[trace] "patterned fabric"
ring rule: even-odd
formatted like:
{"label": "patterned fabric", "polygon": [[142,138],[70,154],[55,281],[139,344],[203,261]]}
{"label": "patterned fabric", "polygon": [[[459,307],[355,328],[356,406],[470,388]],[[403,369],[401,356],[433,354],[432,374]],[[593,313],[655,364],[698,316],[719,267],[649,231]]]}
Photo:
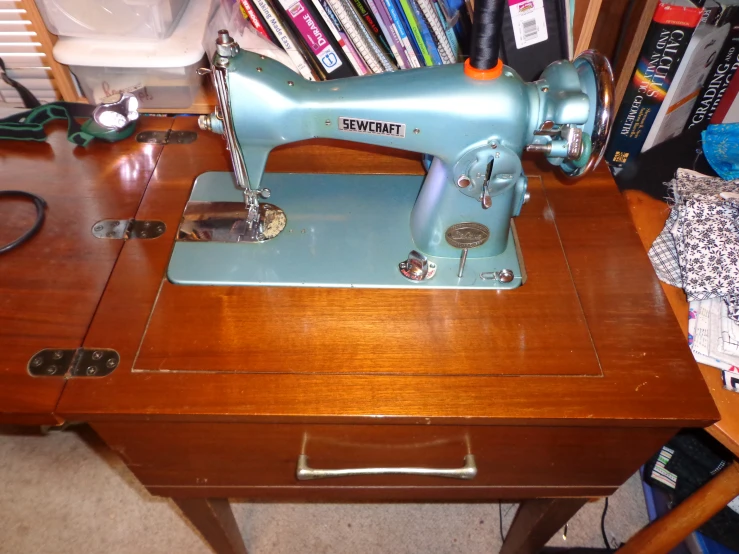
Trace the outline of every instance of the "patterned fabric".
{"label": "patterned fabric", "polygon": [[724,388],[739,393],[739,181],[726,181],[709,177],[687,170],[678,170],[676,177],[668,185],[673,197],[673,207],[662,231],[650,248],[649,255],[658,277],[663,281],[683,288],[690,302],[688,325],[688,342],[696,361],[721,369]]}
{"label": "patterned fabric", "polygon": [[648,253],[650,259],[657,275],[660,280],[671,285],[682,288],[682,279],[675,241],[672,235],[672,230],[677,222],[678,216],[678,210],[672,209],[661,233],[655,240]]}
{"label": "patterned fabric", "polygon": [[727,181],[702,175],[688,170],[678,170],[677,176],[669,185],[673,195],[673,208],[663,230],[650,250],[649,255],[660,279],[670,284],[684,288],[689,300],[694,301],[720,297],[727,304],[727,317],[739,323],[739,181]]}

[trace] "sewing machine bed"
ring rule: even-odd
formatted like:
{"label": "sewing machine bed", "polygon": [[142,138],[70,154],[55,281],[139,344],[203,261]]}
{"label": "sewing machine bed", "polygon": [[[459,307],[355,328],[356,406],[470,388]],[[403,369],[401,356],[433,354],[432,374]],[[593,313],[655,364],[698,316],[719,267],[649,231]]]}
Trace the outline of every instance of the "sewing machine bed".
{"label": "sewing machine bed", "polygon": [[[236,259],[231,267],[214,268],[206,249],[221,248],[237,255],[269,244],[228,244],[176,242],[167,277],[152,294],[156,299],[132,366],[133,372],[188,372],[270,374],[376,375],[503,376],[559,375],[601,377],[602,370],[560,237],[554,212],[540,176],[530,178],[531,199],[517,219],[517,229],[527,261],[528,282],[513,290],[318,287],[260,286],[229,286],[235,271],[247,267]],[[311,223],[289,214],[287,237],[308,241],[299,264],[278,252],[294,275],[304,270],[312,247],[310,228],[327,233],[333,220],[343,221],[349,210],[342,203],[341,186],[353,183],[376,187],[388,182],[388,190],[397,191],[381,215],[365,207],[363,229],[371,234],[370,216],[382,219],[373,232],[379,235],[381,226],[402,220],[394,216],[401,199],[412,202],[422,176],[369,175],[367,180],[339,175],[303,175],[272,173],[265,175],[273,189],[272,201],[292,208],[279,191],[299,185],[316,193],[315,201],[302,212],[324,210],[322,218],[310,213]],[[202,174],[189,199],[236,201],[239,197],[227,173]],[[392,251],[387,260],[394,268],[408,245],[396,246],[391,238],[376,239],[375,245]],[[183,265],[202,280],[221,281],[213,286],[181,285]],[[201,183],[219,184],[221,189],[212,196],[198,196]],[[349,252],[340,260],[345,266],[362,257],[362,251]],[[382,347],[371,337],[381,332]],[[314,186],[319,179],[324,188]]]}
{"label": "sewing machine bed", "polygon": [[[526,278],[514,226],[509,232],[507,248],[496,257],[475,258],[474,249],[470,251],[462,278],[458,278],[459,258],[428,258],[438,266],[435,277],[421,281],[411,281],[401,276],[398,266],[415,247],[410,233],[409,217],[424,177],[416,175],[341,175],[273,173],[265,175],[262,185],[273,191],[269,201],[283,210],[287,217],[287,226],[277,237],[263,243],[226,242],[193,240],[193,233],[180,232],[168,269],[168,277],[172,283],[187,285],[306,286],[370,288],[422,288],[511,289],[520,286]],[[243,195],[235,186],[232,172],[209,172],[197,177],[184,216],[201,218],[201,212],[210,212],[225,229],[220,235],[228,240],[232,220],[220,217],[220,213],[241,210],[241,218],[245,217]],[[508,283],[481,279],[480,274],[504,270],[513,271],[514,279]],[[214,234],[208,229],[201,236]]]}

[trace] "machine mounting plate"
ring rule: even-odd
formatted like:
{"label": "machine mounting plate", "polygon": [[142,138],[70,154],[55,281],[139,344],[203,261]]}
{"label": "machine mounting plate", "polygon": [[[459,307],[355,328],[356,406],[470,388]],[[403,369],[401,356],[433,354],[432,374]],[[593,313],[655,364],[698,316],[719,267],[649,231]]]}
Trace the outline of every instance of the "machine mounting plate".
{"label": "machine mounting plate", "polygon": [[[168,268],[168,279],[175,284],[196,285],[392,288],[514,289],[525,281],[525,271],[518,251],[515,227],[511,227],[506,250],[498,256],[483,258],[468,257],[463,279],[457,277],[459,258],[428,257],[438,267],[433,279],[412,282],[401,275],[397,265],[416,247],[411,239],[410,214],[423,180],[422,176],[392,175],[338,175],[267,173],[261,185],[272,189],[270,201],[286,212],[287,226],[278,236],[264,243],[251,243],[177,240]],[[224,203],[232,203],[236,211],[243,208],[243,195],[235,186],[232,173],[210,172],[197,177],[189,203],[217,203],[222,210]],[[513,270],[514,279],[507,283],[479,278],[480,274],[504,270]]]}

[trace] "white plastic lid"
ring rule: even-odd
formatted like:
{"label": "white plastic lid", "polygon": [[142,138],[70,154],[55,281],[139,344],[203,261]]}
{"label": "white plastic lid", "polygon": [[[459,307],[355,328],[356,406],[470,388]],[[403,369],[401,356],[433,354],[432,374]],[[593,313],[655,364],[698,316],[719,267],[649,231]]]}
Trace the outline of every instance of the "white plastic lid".
{"label": "white plastic lid", "polygon": [[167,68],[172,67],[185,67],[196,63],[204,56],[203,38],[210,14],[213,0],[190,0],[175,30],[169,38],[158,41],[138,41],[129,39],[111,40],[64,37],[60,37],[53,49],[53,56],[59,62],[67,65],[101,67]]}

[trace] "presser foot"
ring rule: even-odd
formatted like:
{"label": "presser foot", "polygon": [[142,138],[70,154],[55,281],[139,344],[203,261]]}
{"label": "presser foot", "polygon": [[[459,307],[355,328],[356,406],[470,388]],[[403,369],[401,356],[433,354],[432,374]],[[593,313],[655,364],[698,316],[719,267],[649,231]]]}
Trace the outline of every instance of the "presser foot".
{"label": "presser foot", "polygon": [[228,243],[243,242],[249,243],[258,242],[264,242],[276,237],[285,228],[287,221],[285,213],[278,207],[269,203],[260,203],[256,206],[257,212],[250,215],[249,210],[243,203],[235,202],[188,202],[178,233],[177,240],[188,242],[224,242]]}

